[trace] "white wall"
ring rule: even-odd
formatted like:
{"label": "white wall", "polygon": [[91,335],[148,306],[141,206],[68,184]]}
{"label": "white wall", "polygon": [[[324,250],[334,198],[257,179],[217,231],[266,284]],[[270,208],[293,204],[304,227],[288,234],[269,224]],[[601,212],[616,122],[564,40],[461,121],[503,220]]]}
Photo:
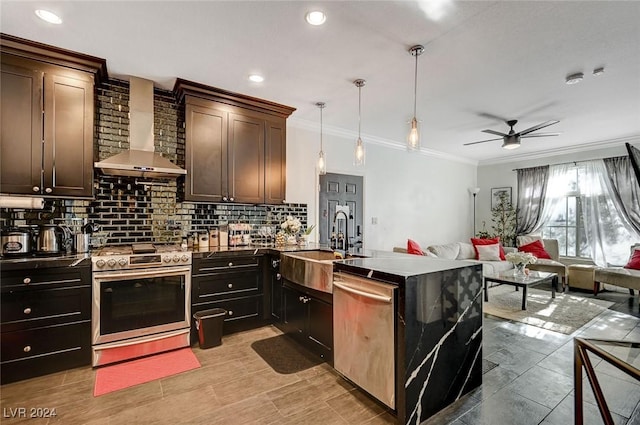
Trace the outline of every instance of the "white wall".
{"label": "white wall", "polygon": [[[406,247],[406,238],[412,238],[425,247],[430,244],[466,240],[472,235],[472,198],[468,190],[476,185],[476,165],[404,151],[368,142],[363,135],[366,151],[366,163],[364,168],[356,168],[353,164],[353,153],[355,138],[325,133],[323,138],[328,172],[363,176],[364,186],[364,243],[366,249],[391,250],[395,246]],[[287,131],[287,202],[308,204],[308,223],[317,223],[318,201],[318,178],[315,166],[319,149],[319,132],[289,124]],[[373,217],[377,218],[377,224],[372,224]]]}
{"label": "white wall", "polygon": [[476,222],[478,231],[482,229],[482,220],[486,221],[486,228],[491,233],[491,206],[490,189],[497,187],[512,187],[512,197],[515,208],[517,196],[517,174],[516,169],[525,168],[543,165],[550,165],[569,162],[588,160],[627,155],[627,151],[623,143],[618,146],[592,150],[587,150],[533,159],[521,159],[508,162],[488,164],[480,164],[477,171],[478,185],[481,189],[477,197],[477,217]]}

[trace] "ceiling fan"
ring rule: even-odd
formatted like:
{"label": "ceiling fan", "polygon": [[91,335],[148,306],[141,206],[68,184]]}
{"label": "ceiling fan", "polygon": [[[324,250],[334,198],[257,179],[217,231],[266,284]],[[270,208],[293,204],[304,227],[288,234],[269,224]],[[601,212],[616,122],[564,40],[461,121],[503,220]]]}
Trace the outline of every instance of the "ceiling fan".
{"label": "ceiling fan", "polygon": [[540,129],[559,123],[559,120],[550,120],[516,133],[513,128],[517,124],[518,120],[509,120],[505,123],[511,128],[508,134],[486,129],[481,132],[497,135],[502,137],[468,143],[464,144],[465,146],[499,140],[503,140],[503,144],[502,147],[506,149],[517,149],[520,145],[521,138],[544,137],[561,135],[558,133],[547,133],[529,134]]}

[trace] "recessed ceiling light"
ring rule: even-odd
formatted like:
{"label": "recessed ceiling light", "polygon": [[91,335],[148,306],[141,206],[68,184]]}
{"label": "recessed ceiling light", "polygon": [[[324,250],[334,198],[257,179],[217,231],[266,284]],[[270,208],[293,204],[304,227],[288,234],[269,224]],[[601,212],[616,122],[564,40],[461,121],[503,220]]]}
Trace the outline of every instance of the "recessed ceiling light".
{"label": "recessed ceiling light", "polygon": [[52,24],[61,24],[62,20],[59,16],[52,12],[46,10],[40,9],[39,9],[35,11],[35,14],[41,19]]}
{"label": "recessed ceiling light", "polygon": [[572,74],[567,76],[566,79],[566,84],[573,85],[571,84],[576,84],[582,81],[584,77],[584,73],[579,72],[579,73]]}
{"label": "recessed ceiling light", "polygon": [[305,18],[308,23],[315,26],[322,25],[326,20],[326,15],[321,11],[311,11],[306,14]]}
{"label": "recessed ceiling light", "polygon": [[605,70],[604,67],[600,67],[593,70],[593,75],[595,76],[599,76],[603,74],[604,74]]}
{"label": "recessed ceiling light", "polygon": [[256,74],[252,74],[250,75],[249,76],[249,80],[253,82],[259,83],[264,81],[264,77],[260,75]]}

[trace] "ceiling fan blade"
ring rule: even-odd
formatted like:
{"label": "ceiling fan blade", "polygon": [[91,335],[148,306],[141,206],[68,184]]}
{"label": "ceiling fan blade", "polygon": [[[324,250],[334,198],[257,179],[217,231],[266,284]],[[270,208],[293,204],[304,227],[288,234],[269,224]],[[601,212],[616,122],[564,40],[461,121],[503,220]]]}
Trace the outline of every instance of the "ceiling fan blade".
{"label": "ceiling fan blade", "polygon": [[467,143],[464,144],[464,146],[472,145],[477,144],[494,141],[501,140],[503,139],[501,138],[494,138],[496,139],[491,139],[479,141]]}
{"label": "ceiling fan blade", "polygon": [[509,120],[507,119],[496,115],[490,114],[492,113],[479,112],[477,115],[481,117],[482,117],[494,120],[501,122],[506,122]]}
{"label": "ceiling fan blade", "polygon": [[518,134],[523,135],[525,135],[532,132],[549,126],[555,124],[559,123],[559,121],[557,120],[552,120],[545,122],[519,132]]}
{"label": "ceiling fan blade", "polygon": [[507,134],[492,130],[482,130],[482,132],[483,132],[496,135],[503,137],[508,136]]}
{"label": "ceiling fan blade", "polygon": [[563,133],[538,133],[536,134],[532,134],[521,136],[521,138],[525,138],[542,137],[558,136],[562,134]]}

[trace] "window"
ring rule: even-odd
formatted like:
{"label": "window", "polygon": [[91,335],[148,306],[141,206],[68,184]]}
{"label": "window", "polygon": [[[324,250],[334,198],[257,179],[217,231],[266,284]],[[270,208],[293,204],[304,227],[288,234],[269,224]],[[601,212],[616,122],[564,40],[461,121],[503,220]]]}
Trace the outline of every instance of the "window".
{"label": "window", "polygon": [[561,256],[590,258],[590,251],[586,237],[579,190],[579,177],[578,168],[575,167],[568,170],[561,180],[560,185],[555,184],[558,190],[557,194],[561,198],[556,202],[550,219],[541,230],[542,235],[545,238],[558,240],[559,252]]}
{"label": "window", "polygon": [[630,247],[636,237],[617,210],[606,183],[608,178],[603,164],[587,162],[579,165],[567,166],[554,166],[548,182],[543,224],[540,230],[544,238],[558,239],[560,256],[591,258],[599,265],[624,265],[629,257]]}

